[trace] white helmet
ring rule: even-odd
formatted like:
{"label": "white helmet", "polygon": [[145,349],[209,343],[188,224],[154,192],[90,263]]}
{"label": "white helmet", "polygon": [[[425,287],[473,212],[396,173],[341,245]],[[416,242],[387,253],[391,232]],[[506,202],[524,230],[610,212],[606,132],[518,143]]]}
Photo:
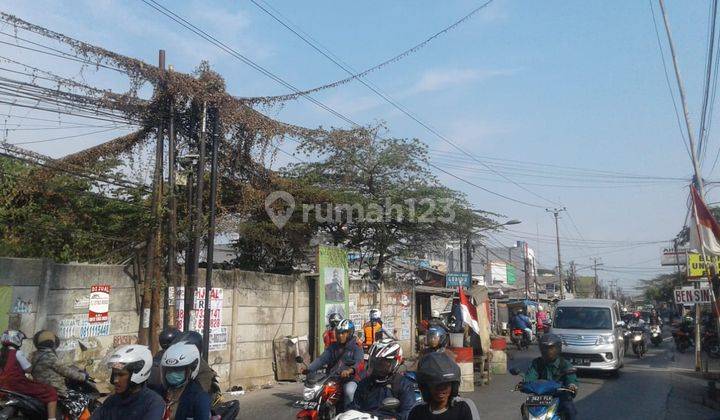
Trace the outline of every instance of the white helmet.
{"label": "white helmet", "polygon": [[371,309],[369,314],[370,320],[377,320],[381,319],[381,311],[378,309]]}
{"label": "white helmet", "polygon": [[431,317],[434,318],[439,318],[440,316],[440,314],[438,310],[432,310],[431,313]]}
{"label": "white helmet", "polygon": [[195,379],[199,373],[200,367],[199,358],[200,360],[200,354],[197,347],[195,345],[185,341],[181,341],[170,346],[164,353],[161,362],[161,366],[170,368],[183,367],[189,366],[191,369],[191,379]]}
{"label": "white helmet", "polygon": [[543,306],[541,305],[539,305],[538,308],[539,311],[543,311]]}
{"label": "white helmet", "polygon": [[0,342],[5,346],[10,345],[14,346],[18,348],[22,346],[22,341],[27,338],[25,334],[21,331],[17,330],[6,330],[0,338]]}
{"label": "white helmet", "polygon": [[118,348],[113,352],[107,360],[107,366],[111,369],[120,369],[129,371],[131,373],[130,382],[137,384],[142,384],[149,378],[153,362],[152,354],[150,350],[146,345],[125,345]]}
{"label": "white helmet", "polygon": [[[377,383],[383,383],[388,381],[397,371],[399,367],[404,361],[402,348],[397,342],[391,339],[387,338],[374,343],[368,352],[368,367],[370,374],[374,378]],[[386,362],[381,367],[380,362],[382,361]],[[377,371],[382,370],[382,372]]]}

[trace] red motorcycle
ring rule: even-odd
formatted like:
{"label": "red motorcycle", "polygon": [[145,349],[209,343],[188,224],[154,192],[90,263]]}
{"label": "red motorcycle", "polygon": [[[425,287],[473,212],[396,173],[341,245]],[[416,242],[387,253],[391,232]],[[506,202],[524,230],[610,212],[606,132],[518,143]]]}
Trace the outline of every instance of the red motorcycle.
{"label": "red motorcycle", "polygon": [[511,341],[517,346],[518,350],[523,350],[528,348],[529,342],[524,330],[517,328],[513,328],[511,331]]}
{"label": "red motorcycle", "polygon": [[[343,387],[336,371],[326,372],[321,370],[307,375],[304,382],[303,399],[294,403],[295,407],[300,409],[296,416],[297,419],[308,420],[332,420],[341,410],[341,406],[343,398]],[[303,358],[299,356],[295,359],[299,363],[304,363]]]}

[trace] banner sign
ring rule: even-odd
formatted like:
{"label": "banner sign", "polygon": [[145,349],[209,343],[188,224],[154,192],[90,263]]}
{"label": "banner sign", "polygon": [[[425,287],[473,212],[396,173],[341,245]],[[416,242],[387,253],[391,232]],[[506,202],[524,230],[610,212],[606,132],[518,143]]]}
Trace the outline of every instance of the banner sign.
{"label": "banner sign", "polygon": [[697,289],[690,287],[685,287],[674,290],[674,295],[675,303],[684,305],[688,306],[696,304],[711,303],[711,293],[709,288],[703,288]]}
{"label": "banner sign", "polygon": [[[349,315],[349,272],[347,251],[340,248],[324,246],[319,246],[317,264],[319,276],[317,281],[318,311],[317,321],[318,325],[317,331],[325,331],[327,319],[330,314],[337,313],[346,319]],[[318,354],[324,350],[324,344],[322,340],[322,332],[318,335]],[[361,329],[362,325],[356,325],[357,329]]]}
{"label": "banner sign", "polygon": [[108,315],[109,309],[109,297],[111,286],[109,285],[92,285],[89,300],[89,310],[88,321],[91,323],[107,322],[109,319]]}
{"label": "banner sign", "polygon": [[720,257],[712,255],[707,255],[707,261],[704,260],[702,255],[698,253],[687,253],[687,277],[690,279],[707,278],[707,266],[715,266],[716,273],[720,273]]}
{"label": "banner sign", "polygon": [[451,272],[447,273],[446,277],[445,288],[455,288],[462,287],[467,288],[471,287],[471,281],[469,273],[465,272]]}
{"label": "banner sign", "polygon": [[687,262],[687,255],[689,250],[685,248],[677,248],[677,253],[673,247],[669,249],[664,249],[661,256],[661,266],[685,266]]}

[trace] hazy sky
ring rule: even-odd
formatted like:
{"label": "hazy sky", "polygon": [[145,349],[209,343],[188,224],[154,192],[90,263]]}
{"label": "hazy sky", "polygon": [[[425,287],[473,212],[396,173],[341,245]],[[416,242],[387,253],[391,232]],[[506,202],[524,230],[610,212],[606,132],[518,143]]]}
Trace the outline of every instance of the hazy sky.
{"label": "hazy sky", "polygon": [[[680,135],[664,75],[648,1],[543,2],[496,0],[472,19],[403,60],[371,74],[367,79],[454,143],[482,159],[492,170],[461,154],[357,82],[317,93],[314,97],[360,124],[387,121],[392,136],[417,137],[430,144],[432,162],[461,178],[496,192],[543,207],[567,206],[560,223],[563,263],[573,260],[582,267],[590,265],[590,256],[601,256],[606,268],[599,273],[603,280],[617,279],[627,287],[640,277],[648,277],[658,272],[661,243],[637,244],[671,239],[681,229],[686,213],[687,187],[691,166]],[[229,92],[239,96],[286,94],[288,90],[201,39],[139,1],[5,1],[3,9],[22,18],[121,53],[156,63],[158,48],[167,50],[167,61],[181,71],[189,72],[205,59],[227,79]],[[273,7],[355,69],[365,69],[408,48],[477,7],[483,1],[418,1],[308,2],[267,0]],[[345,77],[345,73],[278,24],[248,0],[238,1],[159,1],[166,6],[299,88],[309,88]],[[547,268],[555,266],[554,222],[546,210],[502,199],[454,178],[438,173],[443,182],[466,193],[473,206],[522,220],[512,231],[497,235],[490,245],[526,239]],[[707,39],[708,6],[703,2],[668,1],[668,9],[695,128],[700,108]],[[348,124],[303,99],[269,111],[274,118],[307,126],[342,126]],[[55,157],[93,145],[127,131],[119,130],[84,137],[26,145],[32,149]],[[50,67],[60,73],[77,76],[77,65],[0,45],[4,56],[21,57],[27,62]],[[10,143],[93,131],[90,127],[78,131],[5,133]],[[712,128],[703,176],[720,180],[720,170],[710,171],[720,144]],[[93,84],[122,88],[115,74],[85,72],[81,75]],[[666,42],[658,7],[654,2],[662,42]],[[707,201],[720,201],[716,191],[710,190]],[[523,184],[523,190],[507,180]]]}

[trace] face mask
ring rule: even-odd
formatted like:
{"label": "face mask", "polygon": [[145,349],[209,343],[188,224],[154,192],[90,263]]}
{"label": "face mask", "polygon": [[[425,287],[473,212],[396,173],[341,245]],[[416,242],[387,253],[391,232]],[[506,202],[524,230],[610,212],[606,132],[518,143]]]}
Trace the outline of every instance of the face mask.
{"label": "face mask", "polygon": [[165,374],[165,379],[169,386],[173,387],[177,387],[181,385],[185,382],[185,371],[170,371]]}

